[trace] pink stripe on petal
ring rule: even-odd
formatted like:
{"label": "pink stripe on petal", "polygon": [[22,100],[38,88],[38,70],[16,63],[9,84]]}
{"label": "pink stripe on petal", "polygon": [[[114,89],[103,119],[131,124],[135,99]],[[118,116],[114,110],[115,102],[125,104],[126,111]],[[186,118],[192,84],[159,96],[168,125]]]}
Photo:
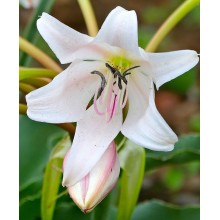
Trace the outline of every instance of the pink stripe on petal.
{"label": "pink stripe on petal", "polygon": [[83,201],[85,205],[85,201],[89,186],[89,184],[90,174],[87,174],[80,182],[81,186],[82,194]]}
{"label": "pink stripe on petal", "polygon": [[117,101],[117,95],[115,95],[112,108],[111,111],[110,117],[108,121],[107,122],[107,123],[111,121],[111,120],[114,115]]}

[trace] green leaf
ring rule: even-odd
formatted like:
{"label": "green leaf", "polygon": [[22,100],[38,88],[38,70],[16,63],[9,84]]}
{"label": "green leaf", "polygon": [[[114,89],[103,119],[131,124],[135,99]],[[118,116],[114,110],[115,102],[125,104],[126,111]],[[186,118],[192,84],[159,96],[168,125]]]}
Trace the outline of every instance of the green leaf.
{"label": "green leaf", "polygon": [[128,139],[125,143],[124,148],[119,152],[120,162],[121,166],[123,170],[120,181],[121,181],[121,187],[120,192],[118,209],[117,218],[119,220],[123,219],[124,220],[129,220],[135,207],[141,187],[144,174],[145,170],[144,171],[145,163],[145,150],[141,147],[140,147],[129,140]]}
{"label": "green leaf", "polygon": [[24,220],[35,220],[40,219],[40,194],[37,198],[37,196],[31,198],[31,196],[26,202],[21,205],[20,204],[19,211],[19,219]]}
{"label": "green leaf", "polygon": [[[48,13],[51,11],[52,7],[55,2],[55,0],[50,0],[44,1],[46,0],[41,0],[38,6],[35,10],[30,21],[23,32],[22,36],[27,40],[33,43],[34,45],[37,42],[40,36],[37,29],[36,23],[39,18],[40,15],[41,17],[42,12],[46,12]],[[23,52],[20,52],[20,57],[19,55],[20,61],[20,66],[28,66],[28,55]]]}
{"label": "green leaf", "polygon": [[187,135],[180,137],[178,141],[175,145],[175,147],[173,151],[167,152],[157,152],[149,150],[145,150],[147,151],[146,158],[146,169],[147,171],[166,165],[170,165],[181,164],[194,161],[199,161],[200,159],[200,139],[199,135]]}
{"label": "green leaf", "polygon": [[60,219],[69,220],[91,220],[92,214],[92,213],[85,214],[76,206],[75,206],[73,202],[65,202],[67,203],[62,203],[57,205],[54,215],[54,220],[62,220]]}
{"label": "green leaf", "polygon": [[191,129],[195,132],[200,132],[200,116],[201,115],[197,114],[195,115],[194,115],[190,118],[189,125]]}
{"label": "green leaf", "polygon": [[180,167],[171,167],[173,168],[165,172],[163,179],[163,182],[165,186],[173,192],[179,190],[182,186],[184,184],[185,174],[182,169],[177,169]]}
{"label": "green leaf", "polygon": [[153,201],[145,202],[140,204],[136,207],[132,216],[131,220],[144,220],[148,219],[153,220],[163,220],[161,219],[168,220],[199,220],[200,218],[200,211],[199,206],[193,205],[195,206],[180,207],[167,203],[157,200],[151,200]]}
{"label": "green leaf", "polygon": [[160,89],[164,89],[176,92],[180,94],[185,94],[194,84],[196,80],[196,72],[197,68],[194,68],[192,69],[180,76],[166,83],[160,87]]}
{"label": "green leaf", "polygon": [[41,194],[42,183],[42,179],[40,176],[40,178],[35,180],[31,183],[27,185],[24,185],[21,189],[20,187],[19,194],[19,205],[21,206],[32,198],[38,197],[39,194]]}
{"label": "green leaf", "polygon": [[41,214],[42,220],[52,220],[57,198],[56,199],[59,189],[59,187],[61,183],[62,172],[62,167],[63,159],[66,153],[70,147],[71,145],[71,141],[69,136],[65,136],[54,148],[52,151],[48,164],[47,164],[43,180],[42,196],[41,201]]}
{"label": "green leaf", "polygon": [[92,212],[92,217],[94,220],[98,219],[99,220],[106,220],[109,215],[110,208],[111,202],[111,192],[102,202],[98,204],[98,205]]}
{"label": "green leaf", "polygon": [[[60,219],[69,220],[100,220],[97,216],[93,214],[93,211],[89,213],[85,214],[72,202],[60,202],[62,203],[58,203],[56,207],[53,220],[62,220]],[[115,220],[116,218],[116,208],[112,206],[111,205],[108,211],[108,215],[106,215],[104,219],[107,220]]]}
{"label": "green leaf", "polygon": [[67,133],[62,130],[62,129],[50,124],[36,122],[23,115],[20,115],[19,118],[19,160],[19,177],[20,189],[23,189],[30,184],[40,179],[42,179],[43,175],[43,171],[45,167],[49,157],[51,150],[54,145],[53,140],[58,137],[63,137],[63,135]]}

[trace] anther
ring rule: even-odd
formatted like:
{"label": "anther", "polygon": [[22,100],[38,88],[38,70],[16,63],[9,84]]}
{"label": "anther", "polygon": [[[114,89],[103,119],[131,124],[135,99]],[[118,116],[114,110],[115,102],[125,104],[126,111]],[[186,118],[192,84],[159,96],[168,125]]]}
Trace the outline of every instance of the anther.
{"label": "anther", "polygon": [[141,67],[139,66],[135,66],[128,69],[123,72],[122,74],[116,69],[107,63],[105,63],[106,67],[110,70],[114,77],[115,78],[119,77],[118,78],[118,86],[121,91],[122,89],[122,85],[121,81],[123,81],[127,86],[127,81],[126,76],[131,74],[132,73],[127,71],[129,71],[136,68]]}
{"label": "anther", "polygon": [[139,67],[141,66],[136,66],[132,67],[123,72],[123,74],[121,75],[125,76],[131,74],[131,73],[127,71],[131,70]]}
{"label": "anther", "polygon": [[99,90],[99,97],[101,95],[107,83],[105,78],[103,74],[101,72],[97,71],[92,71],[91,74],[96,74],[100,76],[101,78],[101,86]]}

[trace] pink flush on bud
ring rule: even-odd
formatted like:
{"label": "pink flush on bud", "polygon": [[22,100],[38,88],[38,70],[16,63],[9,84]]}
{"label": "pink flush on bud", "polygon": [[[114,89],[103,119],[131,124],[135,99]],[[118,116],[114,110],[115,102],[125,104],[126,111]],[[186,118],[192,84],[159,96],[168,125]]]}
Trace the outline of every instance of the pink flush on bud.
{"label": "pink flush on bud", "polygon": [[68,191],[71,197],[78,207],[85,213],[87,213],[94,209],[96,205],[102,201],[105,197],[113,188],[117,182],[119,176],[120,170],[120,165],[117,153],[116,152],[116,146],[114,142],[112,142],[107,149],[101,158],[97,163],[93,169],[82,179],[74,185],[67,188]]}

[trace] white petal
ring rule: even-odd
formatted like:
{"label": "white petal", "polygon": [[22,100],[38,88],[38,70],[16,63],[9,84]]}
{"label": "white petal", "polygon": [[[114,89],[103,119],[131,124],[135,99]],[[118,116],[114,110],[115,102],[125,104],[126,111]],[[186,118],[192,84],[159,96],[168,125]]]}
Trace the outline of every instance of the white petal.
{"label": "white petal", "polygon": [[106,150],[109,145],[119,132],[121,128],[122,124],[122,111],[120,111],[114,116],[110,122],[106,122],[105,115],[101,116],[97,114],[94,110],[94,106],[91,106],[86,112],[85,117],[77,123],[76,131],[72,147],[71,147],[70,151],[65,159],[64,168],[63,185],[68,187],[76,183],[89,173],[101,157]]}
{"label": "white petal", "polygon": [[128,11],[119,6],[110,12],[103,24],[94,41],[97,42],[104,42],[110,44],[110,45],[119,47],[137,54],[139,54],[138,44],[137,29],[137,17],[135,11]]}
{"label": "white petal", "polygon": [[122,133],[125,127],[132,129],[134,128],[132,128],[136,123],[144,114],[148,106],[149,101],[149,97],[150,91],[153,87],[153,83],[151,78],[137,71],[133,70],[132,74],[130,76],[128,86],[128,94],[129,108],[127,116],[123,124],[122,131]]}
{"label": "white petal", "polygon": [[71,57],[72,60],[78,59],[81,60],[86,60],[101,61],[106,62],[107,58],[113,54],[115,54],[121,50],[117,49],[119,48],[113,47],[105,43],[90,43],[83,46],[74,52],[73,53]]}
{"label": "white petal", "polygon": [[72,122],[77,121],[82,118],[85,112],[87,106],[90,100],[94,94],[97,87],[100,83],[100,80],[98,76],[90,73],[94,70],[98,70],[102,65],[104,68],[104,63],[96,61],[91,62],[81,61],[77,61],[73,63],[65,70],[53,79],[53,81],[47,85],[28,94],[26,97],[28,108],[27,113],[30,118],[37,121],[53,123],[57,123]]}
{"label": "white petal", "polygon": [[142,55],[145,59],[146,61],[150,63],[152,70],[152,76],[155,83],[157,87],[157,89],[163,84],[177,77],[186,72],[192,68],[197,64],[199,60],[198,55],[195,51],[189,50],[183,50],[171,52],[157,53],[147,53],[140,49]]}
{"label": "white petal", "polygon": [[78,32],[64,24],[59,21],[53,17],[46,13],[43,13],[40,19],[38,19],[37,23],[37,27],[40,33],[44,39],[48,44],[56,55],[62,64],[65,63],[69,63],[73,61],[72,56],[73,52],[78,49],[82,46],[92,41],[94,39],[93,38],[86,35]]}
{"label": "white petal", "polygon": [[[169,151],[173,149],[174,145],[177,140],[177,137],[170,127],[166,123],[157,110],[155,105],[154,98],[154,90],[153,86],[148,88],[146,86],[146,91],[144,95],[143,88],[143,84],[139,81],[137,85],[133,84],[131,88],[134,90],[129,93],[129,111],[125,122],[121,130],[124,135],[136,143],[140,145],[153,150],[162,151]],[[149,100],[148,100],[146,92],[149,94]]]}

